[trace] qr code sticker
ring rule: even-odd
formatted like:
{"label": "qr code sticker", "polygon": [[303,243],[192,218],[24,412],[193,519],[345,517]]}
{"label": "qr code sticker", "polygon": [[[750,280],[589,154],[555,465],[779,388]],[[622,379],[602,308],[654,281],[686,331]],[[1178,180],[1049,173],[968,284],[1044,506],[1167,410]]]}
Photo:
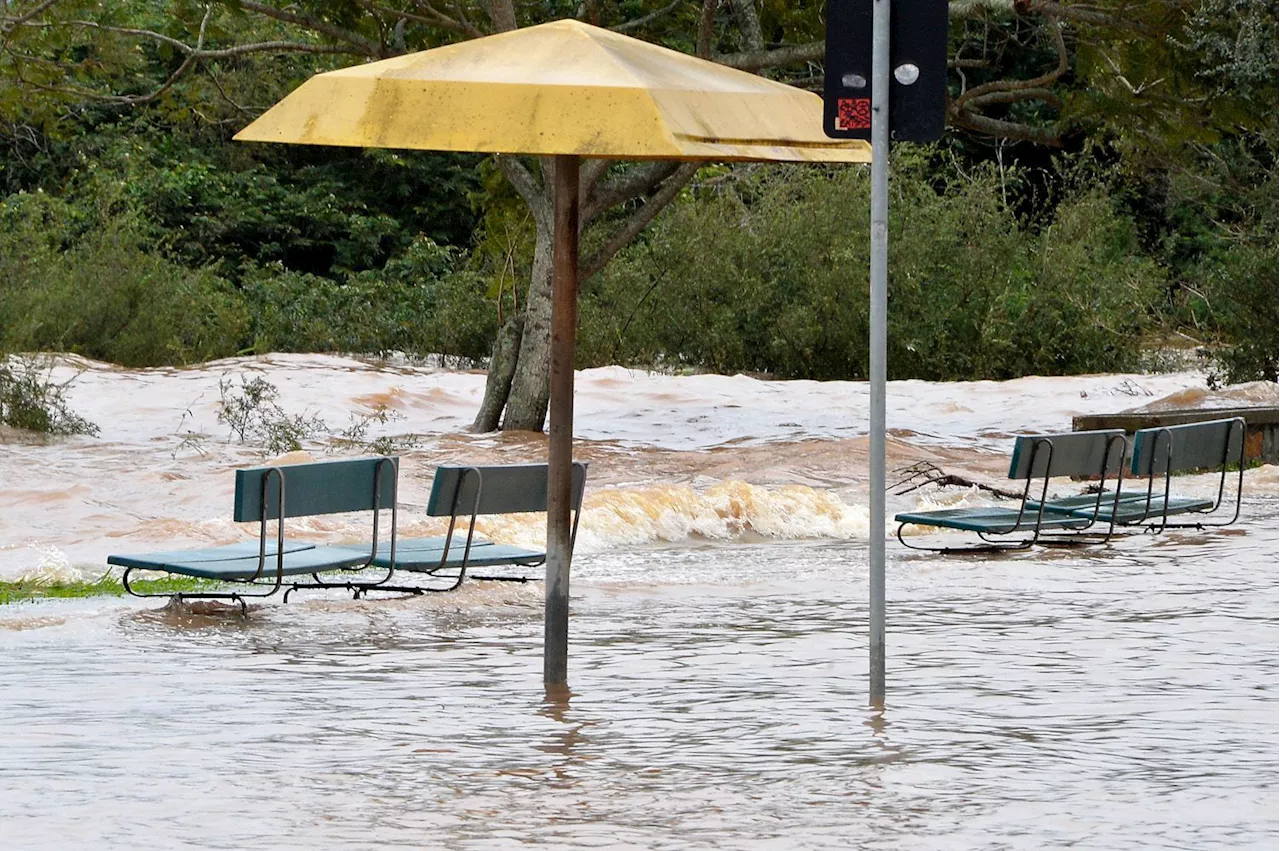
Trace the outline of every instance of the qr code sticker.
{"label": "qr code sticker", "polygon": [[869,129],[871,125],[871,102],[869,98],[840,98],[838,102],[838,111],[836,123],[836,130],[856,130]]}

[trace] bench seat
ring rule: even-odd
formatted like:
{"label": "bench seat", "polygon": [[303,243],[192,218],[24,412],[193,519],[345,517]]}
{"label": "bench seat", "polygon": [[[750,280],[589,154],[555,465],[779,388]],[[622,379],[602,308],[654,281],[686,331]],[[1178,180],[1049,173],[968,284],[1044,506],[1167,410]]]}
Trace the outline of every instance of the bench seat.
{"label": "bench seat", "polygon": [[[236,556],[225,555],[220,558],[208,558],[209,550],[178,551],[140,555],[117,555],[108,557],[108,563],[129,568],[161,571],[203,579],[243,582],[258,578],[269,581],[276,576],[278,568],[277,555],[272,547],[260,571],[257,544],[253,544],[254,554]],[[281,574],[286,576],[301,575],[365,566],[369,553],[345,547],[304,545],[296,548],[286,544]]]}
{"label": "bench seat", "polygon": [[[408,553],[426,550],[439,552],[443,549],[446,539],[444,535],[431,537],[397,540],[397,556]],[[466,537],[455,535],[452,541],[451,550],[461,551],[466,545]],[[477,547],[487,546],[493,546],[493,542],[479,537],[474,537],[471,542],[473,553]],[[389,552],[389,544],[379,547],[380,552]]]}
{"label": "bench seat", "polygon": [[[447,560],[442,566],[441,561],[443,550],[442,546],[405,547],[403,543],[397,542],[394,569],[415,572],[429,572],[442,568],[456,568],[461,566],[465,549],[465,542],[451,546]],[[474,541],[466,564],[470,567],[490,567],[506,565],[535,566],[545,562],[545,552],[514,546]],[[387,568],[392,567],[389,545],[381,545],[370,563],[372,567]],[[364,558],[368,558],[368,550],[361,551],[357,548],[350,548],[352,553],[359,553]]]}
{"label": "bench seat", "polygon": [[[1160,517],[1192,512],[1208,511],[1214,507],[1214,499],[1195,497],[1170,497],[1167,505],[1163,494],[1152,494],[1149,504],[1147,490],[1121,492],[1117,506],[1114,493],[1105,494],[1099,507],[1096,494],[1084,494],[1052,500],[1046,504],[1046,510],[1065,511],[1084,518],[1092,518],[1097,505],[1097,521],[1110,523],[1115,506],[1115,523],[1127,524]],[[1027,509],[1033,510],[1037,505],[1030,502]]]}
{"label": "bench seat", "polygon": [[1037,511],[1028,506],[1019,523],[1017,509],[997,507],[973,507],[897,514],[894,519],[898,523],[947,528],[980,533],[1003,534],[1019,531],[1031,531],[1040,528],[1072,528],[1082,526],[1089,519],[1069,512],[1047,509],[1037,524]]}
{"label": "bench seat", "polygon": [[[260,541],[248,541],[202,549],[165,551],[139,554],[110,555],[107,560],[108,564],[124,567],[163,570],[167,568],[153,566],[171,563],[192,564],[232,560],[251,557],[256,561],[260,553]],[[287,542],[284,548],[286,554],[314,549],[315,544]],[[275,557],[277,550],[277,542],[268,540],[265,549],[267,557]]]}

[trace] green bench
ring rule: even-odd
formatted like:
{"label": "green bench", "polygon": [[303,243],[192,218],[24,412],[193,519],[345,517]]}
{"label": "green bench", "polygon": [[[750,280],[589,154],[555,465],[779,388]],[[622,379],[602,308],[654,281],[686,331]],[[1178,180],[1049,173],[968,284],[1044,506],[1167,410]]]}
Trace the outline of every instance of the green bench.
{"label": "green bench", "polygon": [[[1125,439],[1122,429],[1016,437],[1007,478],[1025,483],[1019,507],[974,507],[896,514],[898,540],[907,548],[937,552],[986,552],[1009,549],[1023,549],[1038,543],[1095,543],[1109,539],[1115,527],[1107,512],[1114,512],[1123,474]],[[910,544],[903,538],[902,529],[909,524],[975,533],[985,543],[966,547],[933,547]],[[1099,492],[1069,506],[1046,500],[1050,478],[1064,476],[1099,478]],[[1107,531],[1100,537],[1092,529],[1099,521],[1107,523]],[[1117,484],[1115,490],[1106,489],[1109,479]],[[1039,481],[1038,496],[1033,496],[1033,486]]]}
{"label": "green bench", "polygon": [[[1124,491],[1100,512],[1098,519],[1124,526],[1138,526],[1157,532],[1169,528],[1198,528],[1229,525],[1239,518],[1245,460],[1245,420],[1236,417],[1202,422],[1144,429],[1135,432],[1130,468],[1131,477],[1147,480],[1147,488]],[[1220,474],[1216,497],[1188,497],[1171,494],[1172,476],[1180,472],[1215,470]],[[1223,507],[1228,473],[1234,464],[1237,473],[1233,514],[1224,521],[1218,511]],[[1084,501],[1092,497],[1083,496],[1054,501],[1052,505],[1078,515],[1088,511]],[[1168,518],[1181,515],[1217,515],[1218,520],[1171,523]]]}
{"label": "green bench", "polygon": [[[121,581],[129,594],[141,597],[165,596],[175,599],[231,599],[246,609],[246,598],[272,596],[286,584],[286,577],[370,568],[380,546],[380,514],[385,508],[391,511],[390,546],[395,543],[398,458],[378,457],[237,470],[232,516],[235,522],[258,522],[260,540],[203,549],[108,556],[108,564],[125,568]],[[290,518],[362,511],[372,511],[372,541],[368,549],[317,545],[286,541],[285,520]],[[131,575],[138,570],[155,571],[246,586],[246,590],[207,590],[161,594],[141,593],[130,584]]]}
{"label": "green bench", "polygon": [[[259,540],[211,548],[109,556],[107,563],[125,568],[121,581],[132,596],[183,599],[232,599],[247,609],[246,599],[270,596],[285,587],[284,600],[296,589],[343,588],[358,597],[371,590],[417,593],[457,589],[472,568],[531,567],[545,562],[545,552],[497,544],[474,535],[477,516],[546,510],[547,464],[530,464],[481,467],[439,466],[425,513],[450,519],[447,535],[403,540],[397,538],[397,458],[381,457],[237,470],[232,520],[259,523]],[[372,511],[372,537],[368,545],[316,545],[285,540],[285,518]],[[139,592],[129,582],[136,570],[158,571],[244,586],[253,590],[205,590],[158,594]],[[573,469],[571,547],[576,535],[587,466],[578,462]],[[397,570],[449,580],[445,586],[390,584]],[[372,568],[380,569],[380,578],[371,581],[345,576],[333,581],[325,575],[355,573]],[[380,540],[381,511],[391,510],[389,535]],[[477,577],[527,582],[525,575]],[[458,521],[467,518],[466,535],[459,534]]]}
{"label": "green bench", "polygon": [[[387,569],[388,574],[374,583],[355,579],[333,582],[314,576],[313,581],[293,583],[289,591],[322,588],[345,588],[357,598],[372,590],[415,594],[453,590],[460,586],[472,568],[530,568],[545,564],[546,552],[493,543],[475,535],[475,523],[479,516],[547,511],[548,467],[545,463],[489,466],[438,466],[425,512],[429,516],[450,518],[446,536],[392,541],[369,549],[355,548],[351,554],[369,557],[369,566]],[[577,462],[572,468],[570,549],[575,543],[585,485],[587,465]],[[428,583],[441,578],[445,584],[392,584],[391,577],[395,574],[416,574]],[[509,574],[471,575],[478,579],[521,582],[530,581],[522,571]],[[466,521],[466,534],[461,536],[458,522]]]}

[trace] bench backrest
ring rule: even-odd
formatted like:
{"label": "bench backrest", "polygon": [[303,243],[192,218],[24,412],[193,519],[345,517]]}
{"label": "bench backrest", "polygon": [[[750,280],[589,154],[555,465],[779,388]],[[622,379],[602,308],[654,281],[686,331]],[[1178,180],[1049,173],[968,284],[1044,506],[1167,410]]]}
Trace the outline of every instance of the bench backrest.
{"label": "bench backrest", "polygon": [[376,501],[378,508],[391,509],[395,504],[398,457],[371,457],[237,470],[233,519],[238,522],[262,520],[264,479],[266,484],[267,504],[266,519],[279,519],[279,486],[274,471],[279,471],[284,481],[285,517],[295,517],[372,510],[375,506],[375,480],[381,492]]}
{"label": "bench backrest", "polygon": [[[441,466],[437,468],[426,511],[431,516],[469,515],[473,512],[483,515],[547,511],[548,464],[521,464],[479,467]],[[579,511],[585,486],[586,465],[578,461],[573,464],[571,504],[573,511]],[[477,488],[480,500],[477,506]]]}
{"label": "bench backrest", "polygon": [[1123,466],[1124,442],[1122,429],[1021,436],[1015,440],[1008,478],[1020,480],[1050,476],[1097,476],[1104,473],[1104,458],[1106,462],[1105,474],[1119,473]]}
{"label": "bench backrest", "polygon": [[1188,470],[1223,467],[1228,462],[1240,462],[1245,432],[1245,421],[1241,418],[1233,418],[1139,430],[1135,435],[1131,471],[1134,476],[1163,475]]}

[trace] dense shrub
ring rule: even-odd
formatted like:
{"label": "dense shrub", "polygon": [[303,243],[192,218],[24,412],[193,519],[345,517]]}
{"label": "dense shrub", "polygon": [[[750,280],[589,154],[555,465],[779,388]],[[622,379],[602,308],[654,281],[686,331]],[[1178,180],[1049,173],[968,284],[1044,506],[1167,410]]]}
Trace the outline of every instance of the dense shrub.
{"label": "dense shrub", "polygon": [[55,435],[94,435],[99,432],[98,426],[71,411],[66,400],[66,389],[70,382],[58,383],[51,376],[50,364],[34,357],[10,356],[0,360],[0,424],[15,428]]}
{"label": "dense shrub", "polygon": [[475,361],[486,355],[496,328],[496,313],[485,297],[486,282],[463,269],[465,257],[422,237],[379,269],[346,275],[342,281],[272,265],[251,267],[238,288],[207,268],[189,268],[172,259],[154,239],[155,229],[130,202],[118,198],[77,206],[41,193],[19,193],[0,202],[0,351],[68,351],[130,367],[199,362],[251,351],[270,351],[444,354]]}
{"label": "dense shrub", "polygon": [[485,298],[486,281],[459,268],[462,260],[458,253],[424,238],[416,241],[404,255],[390,262],[381,270],[351,276],[346,283],[275,267],[260,268],[246,280],[245,297],[252,319],[255,351],[303,351],[382,353],[398,350],[412,355],[443,354],[477,361],[487,355],[497,326],[495,312]]}
{"label": "dense shrub", "polygon": [[1277,234],[1272,230],[1269,236],[1260,233],[1256,238],[1240,242],[1224,251],[1216,263],[1206,265],[1203,271],[1204,283],[1212,308],[1218,343],[1209,353],[1218,370],[1217,378],[1228,383],[1260,379],[1278,381],[1278,328],[1280,324],[1280,312],[1277,308]]}
{"label": "dense shrub", "polygon": [[0,351],[68,351],[129,366],[190,363],[235,354],[246,330],[246,314],[236,291],[207,269],[190,269],[168,259],[153,244],[147,227],[127,205],[103,199],[96,208],[80,209],[40,193],[14,195],[0,202]]}
{"label": "dense shrub", "polygon": [[[764,372],[782,377],[839,378],[867,375],[869,183],[865,170],[775,169],[758,173],[745,185],[673,208],[650,233],[589,285],[583,307],[582,363],[595,364],[617,361]],[[891,208],[888,366],[891,377],[936,379],[1001,378],[1033,373],[1059,374],[1134,368],[1149,308],[1158,295],[1162,272],[1141,254],[1132,224],[1114,211],[1105,196],[1090,192],[1060,206],[1047,228],[1029,229],[1002,203],[1001,176],[985,169],[943,184],[907,162],[894,177]]]}

